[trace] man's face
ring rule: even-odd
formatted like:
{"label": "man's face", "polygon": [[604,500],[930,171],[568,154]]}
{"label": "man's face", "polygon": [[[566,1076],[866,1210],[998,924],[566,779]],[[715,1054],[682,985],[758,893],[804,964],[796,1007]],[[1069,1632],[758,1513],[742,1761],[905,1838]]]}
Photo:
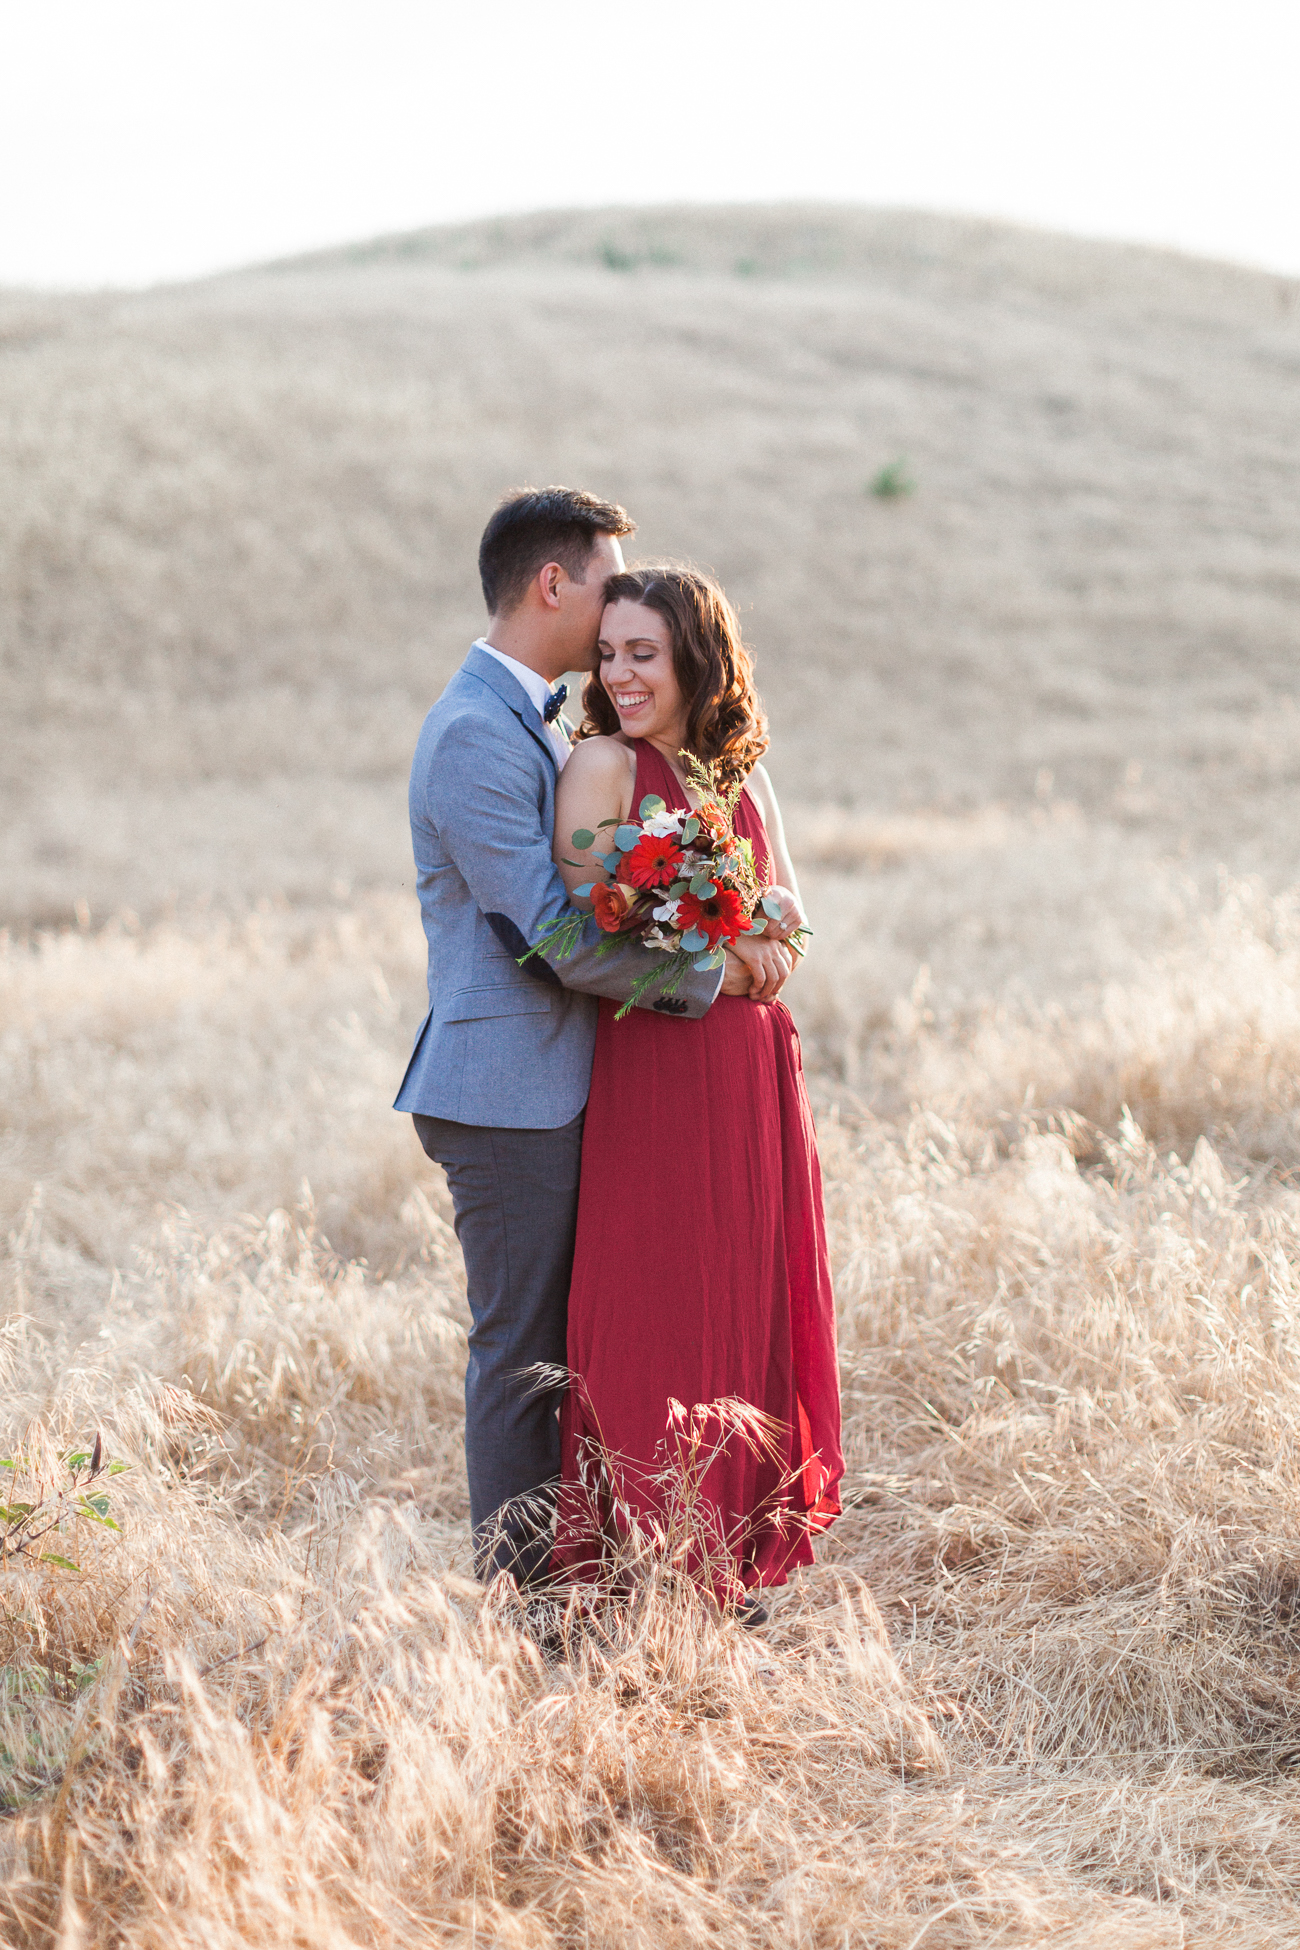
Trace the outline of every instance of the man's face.
{"label": "man's face", "polygon": [[601,533],[596,539],[587,562],[585,583],[566,582],[564,610],[566,626],[566,646],[570,659],[566,667],[576,671],[595,670],[598,661],[597,642],[605,604],[604,589],[607,578],[623,572],[625,565],[619,539]]}

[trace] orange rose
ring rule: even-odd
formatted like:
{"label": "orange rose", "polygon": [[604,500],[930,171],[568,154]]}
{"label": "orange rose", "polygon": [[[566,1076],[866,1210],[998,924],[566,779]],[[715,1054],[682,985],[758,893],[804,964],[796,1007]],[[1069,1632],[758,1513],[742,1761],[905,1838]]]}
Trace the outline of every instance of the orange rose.
{"label": "orange rose", "polygon": [[598,883],[593,886],[591,897],[593,911],[598,925],[605,932],[618,933],[632,921],[635,890],[618,884]]}
{"label": "orange rose", "polygon": [[711,803],[706,803],[694,809],[693,815],[700,823],[699,839],[716,845],[721,844],[731,837],[731,828],[721,809]]}

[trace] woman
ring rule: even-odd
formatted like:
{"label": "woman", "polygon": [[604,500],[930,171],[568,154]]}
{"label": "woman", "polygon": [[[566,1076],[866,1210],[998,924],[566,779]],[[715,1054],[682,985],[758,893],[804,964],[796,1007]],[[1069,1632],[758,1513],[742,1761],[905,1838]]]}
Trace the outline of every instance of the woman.
{"label": "woman", "polygon": [[[810,1536],[838,1516],[842,1464],[833,1306],[814,1133],[793,1022],[775,993],[785,960],[750,943],[751,995],[721,996],[698,1022],[638,1009],[616,1022],[613,1004],[602,1000],[585,1128],[574,1270],[569,1303],[568,1362],[575,1379],[562,1410],[562,1480],[555,1568],[569,1577],[598,1577],[607,1541],[637,1528],[728,1603],[812,1560]],[[767,746],[766,723],[734,611],[719,587],[686,568],[637,568],[608,582],[597,669],[584,690],[585,721],[557,788],[555,858],[570,890],[600,877],[594,856],[577,853],[569,836],[629,816],[652,793],[673,809],[696,802],[678,755],[684,750],[713,765],[718,784],[745,783],[735,811],[735,831],[751,840],[762,883],[796,886],[773,788],[759,760]]]}

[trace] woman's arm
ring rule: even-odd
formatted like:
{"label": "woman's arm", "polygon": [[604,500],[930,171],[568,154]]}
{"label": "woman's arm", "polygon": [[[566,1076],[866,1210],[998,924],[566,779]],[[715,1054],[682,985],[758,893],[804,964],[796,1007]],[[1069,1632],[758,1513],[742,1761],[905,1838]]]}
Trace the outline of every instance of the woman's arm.
{"label": "woman's arm", "polygon": [[[604,870],[595,856],[612,850],[610,831],[598,832],[602,821],[627,819],[635,786],[636,755],[617,739],[601,736],[576,743],[559,777],[556,790],[553,858],[572,900],[574,888],[601,878]],[[596,835],[594,848],[580,851],[572,844],[572,833],[585,829]],[[573,904],[589,908],[591,902],[585,898]]]}
{"label": "woman's arm", "polygon": [[778,801],[770,778],[763,765],[755,764],[746,785],[763,819],[770,845],[774,890],[778,896],[788,895],[789,899],[783,901],[785,912],[782,924],[772,929],[773,937],[782,937],[807,924],[793,863],[789,851]]}

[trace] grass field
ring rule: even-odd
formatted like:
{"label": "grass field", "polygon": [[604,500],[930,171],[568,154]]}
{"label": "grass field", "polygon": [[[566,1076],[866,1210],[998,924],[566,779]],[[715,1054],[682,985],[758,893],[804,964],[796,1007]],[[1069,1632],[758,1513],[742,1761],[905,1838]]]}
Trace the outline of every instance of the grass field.
{"label": "grass field", "polygon": [[[955,221],[851,211],[602,212],[463,227],[177,290],[94,298],[0,297],[0,642],[8,704],[0,856],[0,1199],[8,1507],[49,1497],[96,1435],[127,1472],[95,1478],[117,1531],[68,1505],[52,1546],[75,1570],[9,1555],[0,1571],[0,1941],[146,1950],[235,1945],[800,1946],[1292,1946],[1300,1935],[1300,917],[1294,679],[1300,318],[1293,286],[1224,267]],[[445,1189],[388,1105],[420,1010],[424,961],[404,836],[404,771],[420,716],[476,628],[473,543],[496,493],[521,478],[581,480],[630,504],[647,547],[711,562],[743,605],[774,727],[773,762],[818,932],[791,992],[818,1109],[840,1311],[849,1507],[759,1639],[664,1584],[554,1667],[470,1580],[458,1405],[466,1314]],[[893,499],[866,490],[899,457],[918,485]]]}

